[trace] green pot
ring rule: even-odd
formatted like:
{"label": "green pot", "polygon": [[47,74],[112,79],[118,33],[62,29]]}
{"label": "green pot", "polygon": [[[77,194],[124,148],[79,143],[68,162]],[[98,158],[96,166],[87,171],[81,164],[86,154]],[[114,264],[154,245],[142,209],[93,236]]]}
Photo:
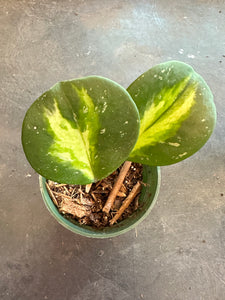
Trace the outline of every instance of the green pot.
{"label": "green pot", "polygon": [[46,179],[41,176],[39,177],[40,187],[41,192],[44,202],[46,206],[50,212],[61,225],[75,233],[88,237],[97,238],[108,238],[116,236],[125,233],[131,229],[132,229],[146,217],[149,213],[153,207],[156,201],[159,192],[160,182],[160,167],[154,167],[144,166],[143,171],[143,182],[149,184],[142,187],[141,195],[139,201],[140,206],[131,216],[124,220],[119,223],[115,224],[111,227],[107,227],[100,229],[93,228],[90,226],[84,225],[80,225],[77,221],[73,220],[71,221],[67,219],[62,215],[61,215],[49,196],[45,183]]}

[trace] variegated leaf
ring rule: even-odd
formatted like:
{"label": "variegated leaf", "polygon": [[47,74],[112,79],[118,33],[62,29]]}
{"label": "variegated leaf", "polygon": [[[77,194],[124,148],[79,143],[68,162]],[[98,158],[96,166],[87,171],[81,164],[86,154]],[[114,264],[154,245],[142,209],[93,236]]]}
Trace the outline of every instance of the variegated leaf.
{"label": "variegated leaf", "polygon": [[36,100],[29,109],[26,115],[23,123],[22,138],[23,145],[26,156],[31,165],[38,173],[47,178],[61,183],[80,184],[86,184],[100,179],[105,177],[115,170],[128,156],[135,144],[137,140],[139,129],[139,115],[135,104],[126,90],[114,82],[108,79],[94,76],[68,81],[58,83]]}
{"label": "variegated leaf", "polygon": [[175,163],[184,159],[190,156],[200,149],[206,142],[213,131],[216,119],[216,112],[212,94],[204,79],[199,75],[188,65],[181,62],[171,61],[154,67],[142,75],[128,87],[128,91],[133,98],[139,110],[141,123],[139,138],[129,158],[133,161],[151,165],[167,165]]}

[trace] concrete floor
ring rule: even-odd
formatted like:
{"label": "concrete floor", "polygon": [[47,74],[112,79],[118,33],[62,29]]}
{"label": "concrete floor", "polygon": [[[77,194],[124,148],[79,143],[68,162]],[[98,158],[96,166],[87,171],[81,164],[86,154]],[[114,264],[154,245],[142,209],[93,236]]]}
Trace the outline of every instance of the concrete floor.
{"label": "concrete floor", "polygon": [[[0,299],[6,299],[99,300],[134,300],[138,299],[159,300],[169,299],[178,300],[225,300],[225,118],[224,102],[225,88],[225,1],[201,0],[148,1],[140,0],[98,0],[55,1],[41,0],[0,0],[0,64],[1,76],[0,91],[1,95],[0,106],[0,181]],[[183,162],[173,166],[162,168],[162,185],[157,203],[148,218],[135,229],[122,236],[106,240],[93,240],[68,232],[50,216],[44,205],[39,192],[38,175],[31,169],[23,153],[20,140],[22,120],[27,109],[38,96],[58,81],[94,74],[111,78],[126,87],[139,75],[154,65],[172,59],[181,60],[190,64],[205,78],[213,91],[218,112],[217,127],[212,137],[200,152]]]}

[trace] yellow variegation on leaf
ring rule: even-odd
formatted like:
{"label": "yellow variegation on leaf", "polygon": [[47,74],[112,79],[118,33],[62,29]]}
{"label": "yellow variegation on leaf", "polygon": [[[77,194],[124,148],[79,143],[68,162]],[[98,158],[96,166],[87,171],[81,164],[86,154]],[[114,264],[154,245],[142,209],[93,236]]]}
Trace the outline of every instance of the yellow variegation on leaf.
{"label": "yellow variegation on leaf", "polygon": [[138,140],[134,148],[129,157],[130,160],[150,165],[167,165],[175,163],[184,159],[192,155],[202,147],[208,139],[214,129],[216,118],[216,112],[212,94],[204,79],[199,75],[188,65],[181,62],[171,61],[172,62],[163,63],[154,67],[142,75],[129,86],[128,91],[133,98],[138,108],[140,116],[140,131]]}
{"label": "yellow variegation on leaf", "polygon": [[116,83],[108,79],[96,76],[91,76],[85,78],[77,79],[58,83],[36,100],[28,110],[23,122],[22,137],[23,147],[27,158],[33,168],[40,174],[48,179],[62,183],[73,184],[85,184],[102,179],[111,173],[125,161],[137,141],[139,130],[139,114],[136,105],[127,91]]}

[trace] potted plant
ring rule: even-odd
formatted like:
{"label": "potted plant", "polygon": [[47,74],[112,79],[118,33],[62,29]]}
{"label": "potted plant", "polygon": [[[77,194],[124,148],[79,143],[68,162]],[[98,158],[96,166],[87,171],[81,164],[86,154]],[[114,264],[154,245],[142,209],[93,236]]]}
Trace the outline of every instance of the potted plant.
{"label": "potted plant", "polygon": [[[38,98],[28,110],[24,119],[22,131],[22,143],[25,154],[32,167],[40,174],[40,185],[43,198],[48,208],[58,221],[70,230],[83,235],[93,237],[111,237],[122,233],[132,228],[148,214],[156,199],[159,187],[159,166],[174,164],[191,156],[203,146],[210,136],[214,128],[216,120],[216,111],[211,91],[203,78],[188,65],[178,61],[170,61],[155,66],[136,79],[126,90],[118,84],[108,79],[97,76],[91,76],[58,83]],[[142,187],[140,202],[140,206],[131,216],[119,223],[110,221],[111,226],[98,229],[66,219],[58,210],[49,196],[52,191],[47,191],[45,183],[47,179],[57,183],[83,186],[104,179],[118,168],[125,161],[111,193],[103,208],[105,213],[111,210],[115,197],[132,162],[144,165],[143,180],[148,183]],[[125,199],[134,198],[141,189],[140,183],[131,192]]]}

